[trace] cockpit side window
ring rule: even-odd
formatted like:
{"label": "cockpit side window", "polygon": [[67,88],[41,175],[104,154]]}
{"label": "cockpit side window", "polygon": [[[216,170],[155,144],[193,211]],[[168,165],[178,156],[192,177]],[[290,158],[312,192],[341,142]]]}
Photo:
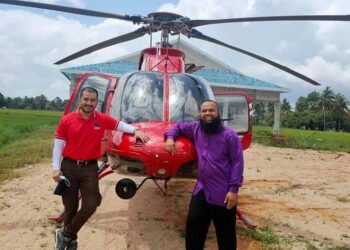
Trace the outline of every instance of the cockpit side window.
{"label": "cockpit side window", "polygon": [[248,132],[249,128],[249,114],[248,103],[245,97],[241,95],[219,95],[221,96],[216,96],[216,100],[219,106],[219,110],[221,117],[224,121],[224,125],[228,126],[234,129],[240,134]]}
{"label": "cockpit side window", "polygon": [[174,122],[181,121],[190,121],[197,120],[199,117],[200,103],[204,100],[201,91],[201,86],[192,78],[186,75],[182,74],[173,74],[170,78],[169,106],[169,120]]}

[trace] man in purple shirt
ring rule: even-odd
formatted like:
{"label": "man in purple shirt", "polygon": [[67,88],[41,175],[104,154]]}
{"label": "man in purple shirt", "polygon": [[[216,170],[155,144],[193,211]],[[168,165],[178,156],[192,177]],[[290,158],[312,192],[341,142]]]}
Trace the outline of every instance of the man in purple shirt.
{"label": "man in purple shirt", "polygon": [[198,159],[198,178],[193,193],[189,208],[186,226],[186,250],[192,250],[203,249],[211,220],[213,220],[216,232],[217,240],[219,249],[236,249],[236,208],[238,197],[238,189],[242,186],[243,178],[243,153],[239,137],[234,130],[222,125],[217,103],[210,100],[202,103],[201,108],[199,121],[177,123],[165,134],[166,140],[165,148],[172,155],[175,151],[175,144],[174,139],[180,135],[183,135],[193,139],[197,153]]}

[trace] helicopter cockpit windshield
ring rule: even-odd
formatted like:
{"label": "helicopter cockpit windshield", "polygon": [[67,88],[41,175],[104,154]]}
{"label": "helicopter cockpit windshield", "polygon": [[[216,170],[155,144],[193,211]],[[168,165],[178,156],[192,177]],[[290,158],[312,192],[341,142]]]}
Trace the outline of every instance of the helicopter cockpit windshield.
{"label": "helicopter cockpit windshield", "polygon": [[128,123],[148,121],[156,121],[163,120],[163,75],[157,72],[138,72],[133,74],[124,80],[122,78],[119,83],[122,85],[123,92],[122,90],[121,102],[118,103],[118,95],[114,96],[113,105],[116,101],[116,109],[111,110],[114,116]]}
{"label": "helicopter cockpit windshield", "polygon": [[[157,72],[148,72],[143,71],[125,75],[120,79],[118,88],[123,90],[118,92],[113,96],[111,115],[125,122],[129,123],[151,121],[164,121],[164,74]],[[205,82],[200,79],[184,74],[169,74],[169,121],[175,122],[180,121],[192,121],[198,119],[201,102],[208,99],[214,99],[211,89]]]}
{"label": "helicopter cockpit windshield", "polygon": [[201,103],[205,100],[210,98],[208,94],[208,89],[205,89],[205,85],[200,82],[196,79],[184,74],[171,74],[170,77],[169,107],[169,120],[174,122],[183,121],[191,121],[199,119],[199,112]]}

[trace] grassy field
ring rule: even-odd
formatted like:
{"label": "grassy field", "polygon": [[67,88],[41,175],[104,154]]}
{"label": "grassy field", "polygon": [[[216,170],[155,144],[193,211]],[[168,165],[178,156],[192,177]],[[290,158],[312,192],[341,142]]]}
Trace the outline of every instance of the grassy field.
{"label": "grassy field", "polygon": [[25,166],[25,164],[31,164],[39,162],[46,158],[51,157],[52,151],[53,138],[54,130],[62,113],[60,112],[21,110],[1,109],[0,114],[0,183],[5,180],[18,176],[19,175],[12,170],[16,168]]}
{"label": "grassy field", "polygon": [[4,109],[0,109],[0,148],[17,140],[25,137],[29,134],[41,129],[54,129],[58,121],[62,114],[62,112],[43,111],[23,110]]}
{"label": "grassy field", "polygon": [[302,130],[283,128],[281,129],[280,134],[282,136],[276,137],[272,136],[272,127],[257,126],[253,126],[253,141],[264,145],[294,148],[306,149],[325,150],[346,152],[350,153],[350,133],[337,132],[331,131],[318,131]]}

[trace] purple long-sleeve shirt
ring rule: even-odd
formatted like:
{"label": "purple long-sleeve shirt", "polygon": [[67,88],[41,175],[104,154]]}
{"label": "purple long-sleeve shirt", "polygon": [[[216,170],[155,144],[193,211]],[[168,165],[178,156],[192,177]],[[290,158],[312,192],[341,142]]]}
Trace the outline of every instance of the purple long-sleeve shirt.
{"label": "purple long-sleeve shirt", "polygon": [[173,125],[169,131],[165,133],[165,137],[174,139],[180,135],[183,135],[193,139],[197,153],[198,159],[198,178],[193,193],[193,195],[197,194],[202,189],[208,202],[209,203],[221,206],[227,206],[224,202],[226,194],[230,191],[237,193],[243,182],[243,171],[244,165],[242,148],[239,137],[233,129],[226,127],[219,133],[211,134],[206,133],[201,129],[199,121],[192,122],[180,122]]}

